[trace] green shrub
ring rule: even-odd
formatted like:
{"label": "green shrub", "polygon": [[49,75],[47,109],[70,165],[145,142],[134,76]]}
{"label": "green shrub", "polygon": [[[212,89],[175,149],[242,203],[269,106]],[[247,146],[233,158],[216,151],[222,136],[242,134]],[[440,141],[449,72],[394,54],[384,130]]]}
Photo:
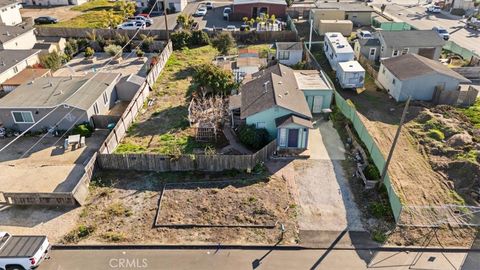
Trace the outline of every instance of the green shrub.
{"label": "green shrub", "polygon": [[438,141],[441,141],[445,139],[445,136],[443,132],[437,129],[430,129],[427,135],[431,138],[432,138]]}
{"label": "green shrub", "polygon": [[202,46],[210,44],[210,39],[207,33],[203,31],[199,30],[197,30],[192,32],[191,40],[191,44],[197,46]]}
{"label": "green shrub", "polygon": [[110,55],[112,57],[119,55],[121,55],[122,51],[122,47],[114,44],[107,45],[109,46],[104,47],[104,51]]}
{"label": "green shrub", "polygon": [[79,125],[78,125],[72,130],[72,134],[75,135],[79,134],[80,135],[86,137],[90,137],[93,132],[93,128],[88,124],[81,124]]}
{"label": "green shrub", "polygon": [[375,217],[380,219],[383,218],[390,216],[390,209],[389,205],[378,202],[373,202],[368,205],[368,209],[371,215]]}
{"label": "green shrub", "polygon": [[88,58],[89,57],[93,56],[94,54],[94,50],[90,47],[88,47],[85,49],[84,56]]}
{"label": "green shrub", "polygon": [[365,176],[368,180],[376,180],[380,179],[381,176],[379,171],[376,166],[372,163],[371,163],[366,167],[364,168],[363,172]]}
{"label": "green shrub", "polygon": [[240,142],[249,147],[256,150],[260,149],[266,145],[269,141],[269,135],[266,129],[263,128],[259,129],[256,128],[255,125],[244,125],[239,128],[238,134]]}
{"label": "green shrub", "polygon": [[101,235],[102,238],[108,241],[115,242],[117,242],[125,240],[125,235],[123,233],[111,232],[107,232]]}
{"label": "green shrub", "polygon": [[139,49],[137,49],[136,52],[136,56],[138,57],[142,57],[146,54],[145,53],[143,50]]}
{"label": "green shrub", "polygon": [[387,238],[386,234],[380,231],[376,231],[378,230],[372,232],[372,239],[377,242],[382,243],[384,243],[387,239]]}
{"label": "green shrub", "polygon": [[40,63],[44,68],[50,69],[54,71],[58,70],[62,65],[63,58],[63,56],[55,51],[54,52],[43,55],[42,55],[39,57]]}
{"label": "green shrub", "polygon": [[183,31],[178,31],[171,34],[171,39],[174,50],[178,50],[183,48],[184,47],[188,47],[191,41],[192,35],[189,31],[181,30]]}
{"label": "green shrub", "polygon": [[78,227],[70,232],[66,235],[65,236],[63,240],[68,243],[75,243],[82,239],[87,237],[92,234],[95,230],[95,227],[91,225],[79,225]]}

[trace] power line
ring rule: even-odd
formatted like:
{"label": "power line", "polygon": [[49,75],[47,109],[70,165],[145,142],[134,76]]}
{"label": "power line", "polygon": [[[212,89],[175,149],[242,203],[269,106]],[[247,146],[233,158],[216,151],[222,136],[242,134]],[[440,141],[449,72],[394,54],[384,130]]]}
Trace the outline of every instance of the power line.
{"label": "power line", "polygon": [[[10,142],[0,149],[0,153],[16,141],[22,137],[33,128],[38,124],[45,119],[61,106],[63,105],[81,89],[91,80],[95,77],[97,73],[95,73],[92,77],[87,80],[87,82],[86,82],[69,97],[63,102],[55,107],[38,121],[33,124],[33,125],[29,127],[19,135]],[[137,29],[134,35],[129,40],[123,48],[122,46],[122,50],[119,52],[102,66],[99,70],[100,71],[112,62],[114,58],[118,56],[119,53],[122,53],[123,49],[125,49],[133,40],[138,34],[140,32],[140,28],[138,29]],[[156,5],[157,5],[158,1],[156,1],[148,14],[148,18],[149,17],[153,10]],[[65,66],[68,66],[68,62],[67,62],[61,67]],[[41,137],[37,143],[43,139],[45,137]],[[168,33],[168,28],[167,31]]]}

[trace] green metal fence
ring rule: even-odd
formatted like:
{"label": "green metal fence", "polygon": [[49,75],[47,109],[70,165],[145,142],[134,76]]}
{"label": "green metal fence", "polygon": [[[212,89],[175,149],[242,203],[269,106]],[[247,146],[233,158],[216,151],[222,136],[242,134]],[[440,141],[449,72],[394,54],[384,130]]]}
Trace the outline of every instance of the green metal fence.
{"label": "green metal fence", "polygon": [[[367,129],[359,117],[357,112],[355,108],[346,101],[339,93],[335,91],[335,101],[337,106],[344,115],[352,122],[355,129],[362,142],[364,143],[374,163],[381,172],[384,167],[386,162],[384,157],[374,140],[369,133]],[[390,204],[395,220],[398,221],[402,210],[402,205],[400,199],[396,193],[393,187],[390,179],[388,173],[384,183],[386,187]]]}
{"label": "green metal fence", "polygon": [[464,48],[452,41],[447,41],[443,47],[443,49],[450,51],[459,55],[463,57],[462,58],[468,61],[470,61],[473,56],[479,56],[470,50]]}

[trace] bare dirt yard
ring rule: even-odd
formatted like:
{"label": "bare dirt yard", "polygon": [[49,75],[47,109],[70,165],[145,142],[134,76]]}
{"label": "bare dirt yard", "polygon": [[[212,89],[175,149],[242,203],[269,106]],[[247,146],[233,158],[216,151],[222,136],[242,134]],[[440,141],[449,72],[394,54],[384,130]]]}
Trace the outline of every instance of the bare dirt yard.
{"label": "bare dirt yard", "polygon": [[[280,238],[280,223],[285,225],[286,231],[281,244],[293,244],[297,242],[296,208],[287,189],[284,179],[262,175],[246,175],[231,171],[231,176],[196,173],[165,173],[101,172],[92,184],[90,196],[88,202],[79,215],[79,221],[76,227],[62,239],[66,243],[146,243],[166,244],[183,243],[193,244],[208,243],[237,244],[276,244]],[[187,223],[246,224],[262,224],[279,222],[274,229],[260,228],[155,228],[154,224],[161,190],[166,182],[177,184],[170,185],[162,201],[159,221],[183,224]],[[198,184],[178,185],[183,182],[225,180],[233,177],[241,180],[234,184],[214,184],[210,187],[198,188]]]}

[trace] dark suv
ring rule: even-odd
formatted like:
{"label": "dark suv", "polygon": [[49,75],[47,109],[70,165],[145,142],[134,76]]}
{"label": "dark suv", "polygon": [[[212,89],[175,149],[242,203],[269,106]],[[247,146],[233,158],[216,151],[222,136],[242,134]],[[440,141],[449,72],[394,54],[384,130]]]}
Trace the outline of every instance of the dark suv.
{"label": "dark suv", "polygon": [[54,24],[58,22],[58,19],[48,16],[41,16],[43,17],[39,17],[35,19],[34,18],[34,23],[37,24]]}

